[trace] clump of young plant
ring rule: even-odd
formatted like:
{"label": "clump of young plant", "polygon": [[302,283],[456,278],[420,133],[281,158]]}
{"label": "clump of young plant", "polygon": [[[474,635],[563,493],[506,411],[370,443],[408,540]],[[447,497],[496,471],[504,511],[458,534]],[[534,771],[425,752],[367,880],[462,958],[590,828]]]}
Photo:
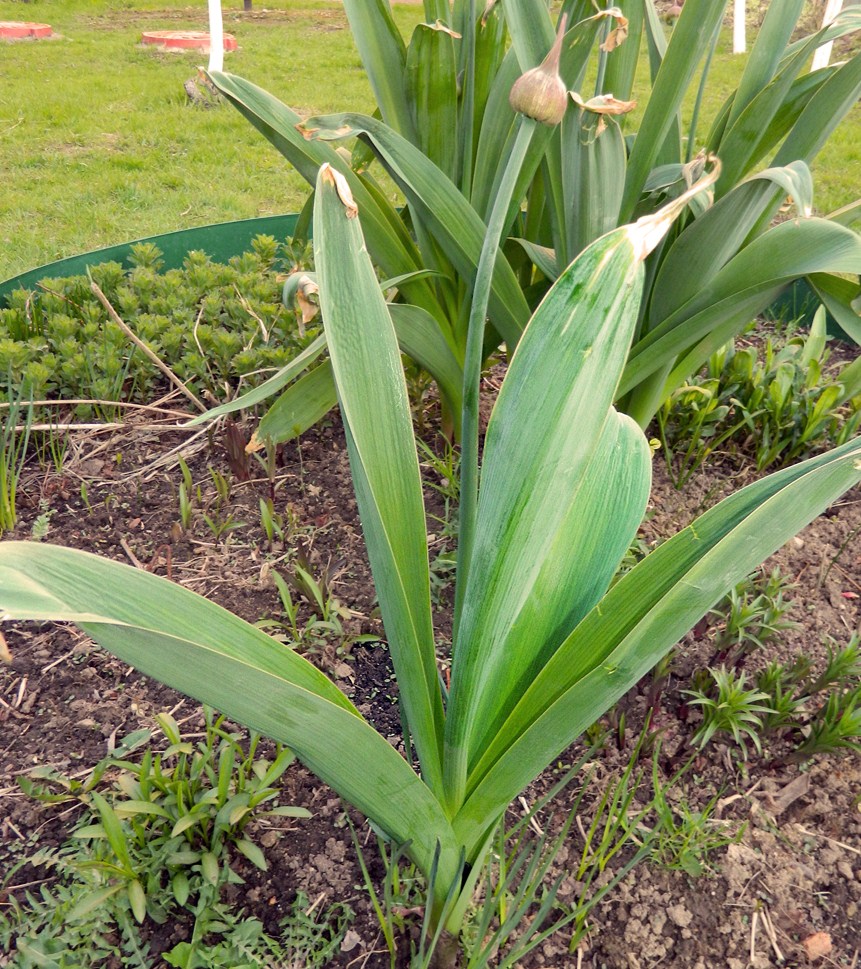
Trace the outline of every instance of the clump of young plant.
{"label": "clump of young plant", "polygon": [[784,632],[797,628],[797,623],[787,617],[794,603],[790,597],[794,584],[776,566],[770,573],[759,571],[748,576],[734,587],[730,592],[709,614],[720,618],[721,622],[715,641],[712,662],[738,668],[750,653],[777,639]]}
{"label": "clump of young plant", "polygon": [[729,734],[741,750],[745,760],[748,755],[747,742],[752,742],[758,753],[762,754],[763,717],[773,712],[772,707],[766,702],[769,698],[765,692],[749,687],[746,673],[722,667],[708,670],[712,682],[704,689],[684,690],[688,705],[699,707],[702,715],[702,722],[691,741],[693,745],[702,749],[718,734]]}
{"label": "clump of young plant", "polygon": [[744,825],[737,825],[716,819],[713,814],[720,796],[719,791],[701,808],[693,808],[683,795],[674,793],[690,765],[684,766],[665,783],[660,779],[657,750],[652,759],[652,800],[649,806],[651,826],[643,825],[650,849],[649,860],[669,870],[681,870],[695,878],[714,871],[713,854],[732,844],[738,843],[744,832]]}
{"label": "clump of young plant", "polygon": [[858,361],[839,367],[829,366],[824,306],[816,314],[809,334],[780,339],[769,337],[761,351],[752,345],[739,349],[732,343],[711,355],[706,370],[675,391],[658,413],[658,422],[668,468],[679,488],[719,448],[733,449],[753,456],[757,470],[788,463],[826,446],[835,446],[853,437],[861,423],[861,365]]}
{"label": "clump of young plant", "polygon": [[[168,745],[162,750],[152,749],[153,731],[143,729],[123,739],[114,754],[100,762],[82,779],[70,778],[51,768],[38,768],[18,778],[22,789],[30,796],[52,804],[76,803],[83,808],[68,843],[59,850],[39,851],[25,859],[28,865],[56,870],[60,883],[53,893],[16,902],[14,920],[20,933],[18,951],[42,952],[68,923],[75,926],[114,925],[122,931],[123,943],[145,950],[133,925],[149,919],[161,924],[184,910],[193,916],[195,939],[215,929],[223,886],[243,882],[235,867],[238,855],[264,871],[268,867],[262,850],[249,835],[249,823],[264,818],[308,818],[311,814],[304,808],[273,804],[279,793],[277,782],[295,759],[291,750],[279,747],[271,757],[260,753],[258,735],[244,741],[240,733],[228,731],[224,718],[204,708],[204,737],[195,743],[184,738],[172,715],[161,713],[155,720]],[[104,952],[86,932],[70,934],[62,948],[86,965],[101,963],[86,960]],[[52,912],[44,908],[50,898],[56,903]]]}

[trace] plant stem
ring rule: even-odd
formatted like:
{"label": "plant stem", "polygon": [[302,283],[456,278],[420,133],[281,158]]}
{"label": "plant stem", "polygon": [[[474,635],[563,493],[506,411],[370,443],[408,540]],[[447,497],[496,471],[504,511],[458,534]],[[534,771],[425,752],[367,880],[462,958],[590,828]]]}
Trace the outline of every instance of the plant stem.
{"label": "plant stem", "polygon": [[518,113],[516,135],[490,216],[475,278],[468,327],[464,367],[462,423],[461,494],[453,643],[455,644],[474,540],[478,497],[479,406],[481,369],[483,358],[485,324],[494,268],[514,189],[537,125],[531,118]]}

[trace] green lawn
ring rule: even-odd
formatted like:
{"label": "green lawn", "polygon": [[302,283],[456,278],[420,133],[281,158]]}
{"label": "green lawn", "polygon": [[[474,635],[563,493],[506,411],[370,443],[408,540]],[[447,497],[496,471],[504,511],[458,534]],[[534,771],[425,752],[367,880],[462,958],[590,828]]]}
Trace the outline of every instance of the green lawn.
{"label": "green lawn", "polygon": [[[0,19],[48,21],[61,36],[52,41],[0,43],[0,167],[3,173],[0,211],[0,279],[64,256],[173,229],[296,210],[306,195],[306,185],[230,105],[204,111],[188,104],[182,85],[206,59],[201,53],[163,54],[138,45],[142,29],[207,29],[205,0],[190,5],[161,0],[36,0],[28,4],[0,0]],[[255,0],[253,14],[242,14],[242,0],[224,0],[225,28],[236,35],[241,49],[226,56],[226,68],[276,93],[302,114],[370,108],[373,102],[340,3],[305,0]],[[817,203],[824,212],[854,199],[861,188],[861,115],[858,109],[832,140],[817,166]],[[723,48],[719,54],[702,130],[743,65]],[[421,17],[421,7],[397,5],[394,12],[405,33]]]}

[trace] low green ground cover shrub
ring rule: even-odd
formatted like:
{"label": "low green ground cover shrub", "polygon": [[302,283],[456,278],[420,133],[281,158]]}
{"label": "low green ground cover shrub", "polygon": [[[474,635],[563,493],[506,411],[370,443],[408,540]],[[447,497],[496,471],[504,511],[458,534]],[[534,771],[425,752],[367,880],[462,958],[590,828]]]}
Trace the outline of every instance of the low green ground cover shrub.
{"label": "low green ground cover shrub", "polygon": [[[163,270],[158,248],[145,242],[134,247],[130,271],[113,261],[93,267],[90,274],[122,319],[197,395],[214,402],[230,399],[240,387],[247,390],[294,357],[318,334],[315,328],[296,327],[294,317],[282,305],[279,272],[290,265],[287,249],[270,236],[257,236],[251,250],[231,258],[227,264],[214,263],[203,251],[190,251],[181,268]],[[154,363],[132,344],[98,300],[86,276],[42,280],[38,292],[13,292],[8,308],[0,309],[0,399],[40,400],[45,399],[152,402],[164,378]],[[106,410],[102,405],[78,404],[77,417]]]}

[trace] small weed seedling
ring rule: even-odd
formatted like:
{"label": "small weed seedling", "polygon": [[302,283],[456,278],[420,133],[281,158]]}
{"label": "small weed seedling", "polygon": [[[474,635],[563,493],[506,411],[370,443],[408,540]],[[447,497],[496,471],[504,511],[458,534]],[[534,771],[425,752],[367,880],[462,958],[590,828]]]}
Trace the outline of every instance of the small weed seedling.
{"label": "small weed seedling", "polygon": [[[22,408],[21,397],[11,401],[2,418],[3,422],[0,432],[0,536],[14,528],[17,522],[17,494],[20,477],[25,462],[33,415],[32,405]],[[18,429],[23,416],[23,430]]]}
{"label": "small weed seedling", "polygon": [[723,667],[709,670],[713,682],[706,692],[700,689],[681,691],[689,696],[688,705],[701,707],[703,720],[692,741],[693,745],[703,749],[718,732],[730,734],[747,759],[747,739],[753,743],[758,753],[762,753],[761,739],[764,729],[763,716],[774,712],[771,706],[762,702],[769,699],[767,694],[759,690],[747,688],[747,678],[745,673]]}
{"label": "small weed seedling", "polygon": [[755,689],[747,689],[746,674],[724,668],[700,672],[695,678],[694,690],[682,691],[695,698],[687,702],[701,707],[704,720],[692,741],[702,749],[716,733],[730,733],[747,757],[746,736],[762,754],[762,740],[790,745],[787,754],[772,746],[781,760],[804,761],[820,754],[846,749],[861,751],[861,640],[856,634],[844,648],[829,647],[825,667],[819,675],[812,675],[810,659],[799,655],[791,664],[769,663],[755,676]]}
{"label": "small weed seedling", "polygon": [[[343,621],[351,617],[351,613],[332,592],[333,578],[327,567],[321,572],[319,578],[314,578],[309,560],[301,555],[304,565],[296,562],[286,578],[273,569],[270,573],[278,591],[283,618],[263,620],[257,623],[258,627],[269,631],[271,635],[301,652],[320,653],[333,648],[338,655],[347,653],[354,643],[377,641],[377,637],[367,635],[353,636],[344,628]],[[313,611],[307,619],[301,617],[309,608]]]}
{"label": "small weed seedling", "polygon": [[757,572],[749,576],[735,587],[729,594],[711,613],[724,619],[723,628],[719,631],[715,645],[715,652],[711,662],[725,664],[735,668],[741,665],[748,654],[777,638],[783,632],[797,627],[797,623],[786,618],[792,607],[792,601],[786,597],[795,586],[776,568],[770,573]]}

